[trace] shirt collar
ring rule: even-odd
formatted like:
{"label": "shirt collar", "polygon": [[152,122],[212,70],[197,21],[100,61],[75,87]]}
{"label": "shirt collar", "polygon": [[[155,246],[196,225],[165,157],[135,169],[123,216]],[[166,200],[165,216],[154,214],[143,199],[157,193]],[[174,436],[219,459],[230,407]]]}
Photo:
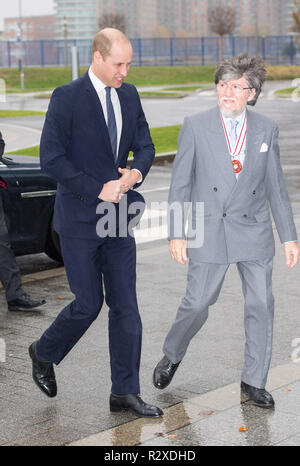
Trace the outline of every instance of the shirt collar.
{"label": "shirt collar", "polygon": [[89,77],[97,93],[98,93],[104,90],[106,86],[93,72],[91,68],[91,66],[88,71]]}
{"label": "shirt collar", "polygon": [[246,109],[245,108],[243,112],[242,113],[242,114],[235,118],[228,118],[223,117],[225,123],[228,124],[231,120],[235,120],[238,121],[239,124],[242,124],[243,123],[246,111]]}

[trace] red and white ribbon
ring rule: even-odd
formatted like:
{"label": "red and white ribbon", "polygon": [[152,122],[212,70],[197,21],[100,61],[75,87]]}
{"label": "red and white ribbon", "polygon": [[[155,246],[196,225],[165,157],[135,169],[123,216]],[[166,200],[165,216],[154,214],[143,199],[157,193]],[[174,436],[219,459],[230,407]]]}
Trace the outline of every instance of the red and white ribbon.
{"label": "red and white ribbon", "polygon": [[241,153],[244,147],[245,143],[247,130],[246,127],[246,116],[245,114],[244,119],[242,127],[235,147],[234,150],[232,150],[229,136],[224,122],[223,115],[221,114],[224,130],[225,133],[229,151],[232,157],[233,156],[239,156]]}

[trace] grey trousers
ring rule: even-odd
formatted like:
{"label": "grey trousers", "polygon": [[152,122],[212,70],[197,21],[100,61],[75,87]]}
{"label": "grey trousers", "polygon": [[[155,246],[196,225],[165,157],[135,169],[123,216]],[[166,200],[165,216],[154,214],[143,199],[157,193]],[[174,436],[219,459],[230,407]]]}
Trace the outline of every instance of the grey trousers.
{"label": "grey trousers", "polygon": [[[248,384],[260,388],[265,388],[272,352],[272,344],[274,309],[274,300],[272,292],[272,278],[273,258],[262,261],[257,260],[236,263],[241,278],[244,297],[244,320],[246,341],[245,346],[244,365],[242,373],[242,380]],[[164,353],[173,364],[182,360],[193,337],[200,329],[207,320],[209,307],[215,303],[220,293],[226,272],[230,264],[217,264],[201,263],[190,260],[189,263],[186,294],[181,303],[177,312],[176,318],[165,340],[163,348]]]}
{"label": "grey trousers", "polygon": [[24,295],[21,282],[21,274],[18,266],[16,262],[15,256],[10,246],[9,237],[3,208],[3,204],[2,199],[0,194],[0,279],[6,291],[6,297],[7,301],[13,300],[23,295]]}

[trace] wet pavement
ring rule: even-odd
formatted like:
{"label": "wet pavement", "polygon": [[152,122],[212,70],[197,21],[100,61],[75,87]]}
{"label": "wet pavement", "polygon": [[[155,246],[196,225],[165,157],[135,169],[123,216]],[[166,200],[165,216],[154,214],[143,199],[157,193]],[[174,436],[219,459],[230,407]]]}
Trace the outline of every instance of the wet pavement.
{"label": "wet pavement", "polygon": [[[72,299],[64,269],[42,254],[16,258],[23,273],[24,288],[34,297],[45,297],[47,302],[39,312],[8,312],[4,292],[0,288],[0,445],[99,445],[108,447],[143,446],[139,453],[141,461],[149,448],[172,449],[196,446],[300,445],[300,341],[299,308],[300,303],[299,266],[289,271],[285,267],[282,247],[275,232],[276,254],[274,261],[273,286],[276,306],[275,311],[273,354],[267,388],[273,395],[276,405],[273,411],[253,406],[249,401],[241,405],[239,389],[245,339],[243,327],[243,299],[239,276],[234,265],[229,268],[218,302],[211,308],[208,321],[192,341],[187,354],[169,387],[161,392],[152,386],[152,371],[162,355],[162,345],[185,290],[187,268],[175,263],[170,259],[165,239],[154,241],[137,241],[137,285],[139,305],[143,324],[143,343],[140,375],[143,399],[164,409],[165,415],[160,419],[138,419],[131,413],[110,413],[108,402],[110,390],[110,375],[107,328],[107,306],[103,307],[100,315],[72,351],[56,369],[58,396],[51,400],[40,392],[31,379],[31,362],[27,353],[29,344],[40,336],[53,320],[61,308]],[[299,105],[292,102],[279,103],[275,100],[272,105],[265,101],[265,113],[278,119],[281,132],[282,162],[289,192],[292,202],[298,234],[300,231],[300,139],[299,128],[300,118]],[[161,167],[154,166],[142,187],[147,202],[166,200],[171,173],[171,164]],[[264,111],[262,100],[258,111]]]}
{"label": "wet pavement", "polygon": [[[186,267],[175,264],[170,258],[165,241],[138,245],[137,273],[138,277],[137,285],[140,310],[143,323],[143,344],[141,370],[142,397],[148,402],[159,406],[165,410],[165,417],[156,420],[138,419],[131,413],[112,414],[109,410],[110,376],[107,330],[107,307],[103,308],[100,315],[73,350],[56,369],[58,396],[51,400],[40,392],[31,379],[31,364],[27,352],[28,345],[40,336],[53,320],[61,308],[72,299],[63,267],[59,267],[24,275],[24,288],[35,297],[43,296],[48,301],[39,312],[7,312],[3,290],[0,294],[0,333],[6,347],[6,361],[0,363],[0,445],[81,445],[128,446],[139,445],[163,447],[197,445],[300,445],[300,362],[300,356],[299,309],[300,298],[299,267],[286,272],[281,246],[277,245],[273,281],[276,309],[272,365],[267,386],[276,401],[276,410],[265,410],[247,403],[240,406],[239,387],[244,345],[242,291],[235,266],[230,267],[218,302],[211,308],[209,320],[192,342],[188,352],[169,387],[161,392],[152,386],[152,372],[162,353],[162,343],[172,321],[185,288]],[[24,258],[18,258],[21,269]],[[297,216],[297,227],[299,231],[300,220]]]}

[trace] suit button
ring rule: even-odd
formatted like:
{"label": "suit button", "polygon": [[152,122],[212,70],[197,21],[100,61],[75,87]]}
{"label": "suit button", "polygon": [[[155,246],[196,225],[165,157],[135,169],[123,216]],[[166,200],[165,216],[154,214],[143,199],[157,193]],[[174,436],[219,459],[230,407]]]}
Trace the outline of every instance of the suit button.
{"label": "suit button", "polygon": [[246,218],[247,218],[247,214],[244,214],[243,217]]}
{"label": "suit button", "polygon": [[217,188],[217,187],[214,187],[213,189],[216,193],[218,189]]}
{"label": "suit button", "polygon": [[223,217],[226,217],[227,214],[225,213],[223,213]]}
{"label": "suit button", "polygon": [[256,193],[255,189],[252,194],[255,195]]}

